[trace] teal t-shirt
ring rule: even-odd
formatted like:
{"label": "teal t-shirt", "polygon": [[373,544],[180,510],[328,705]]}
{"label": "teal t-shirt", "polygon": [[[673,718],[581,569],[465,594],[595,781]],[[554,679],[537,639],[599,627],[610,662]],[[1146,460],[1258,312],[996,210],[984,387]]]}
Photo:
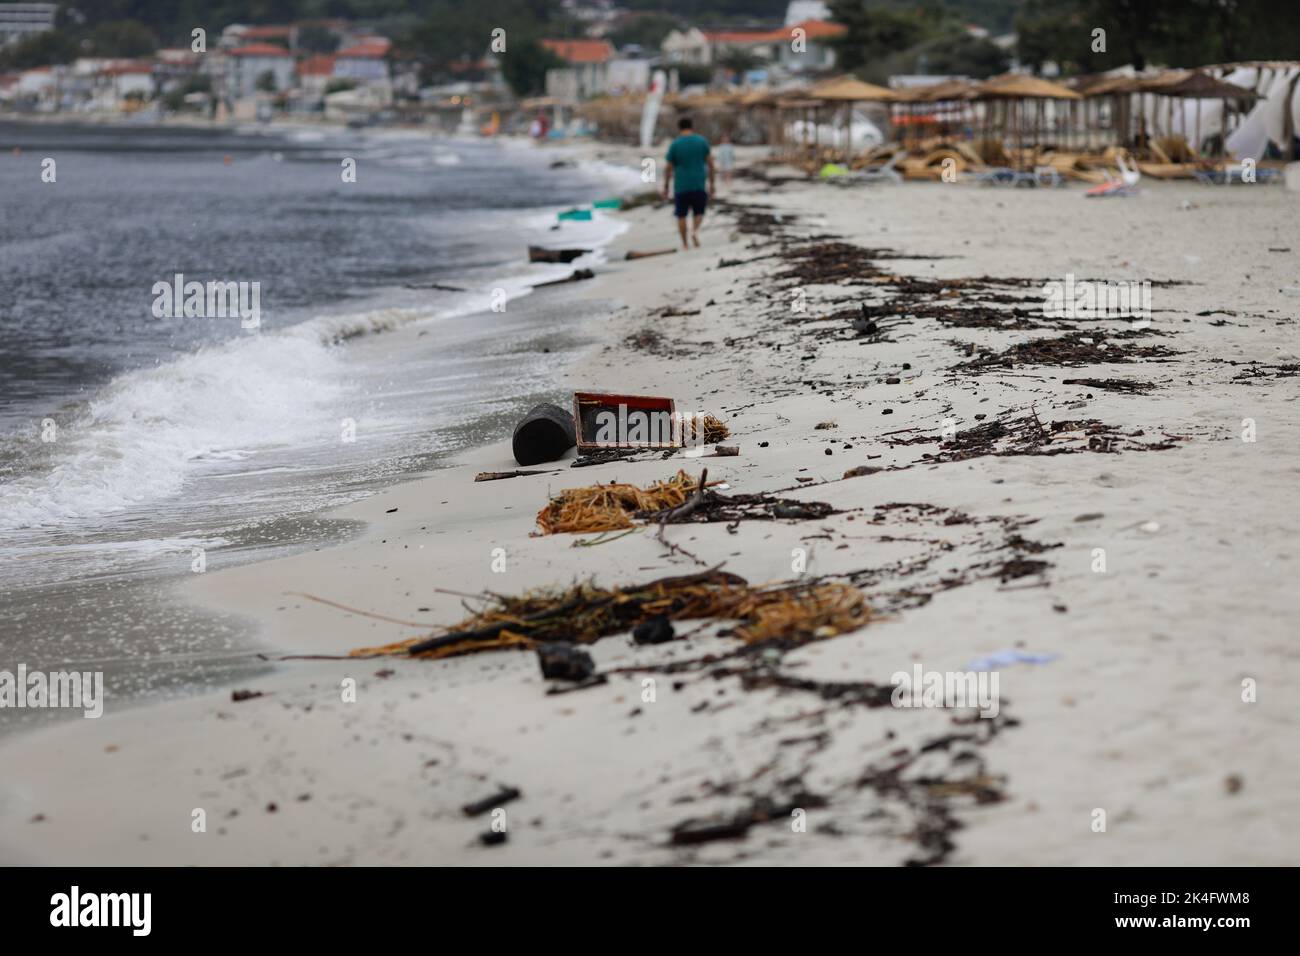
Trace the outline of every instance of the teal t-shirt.
{"label": "teal t-shirt", "polygon": [[680,193],[705,190],[707,181],[707,158],[711,151],[707,140],[699,134],[692,133],[677,138],[671,143],[666,155],[666,161],[673,165],[674,193]]}

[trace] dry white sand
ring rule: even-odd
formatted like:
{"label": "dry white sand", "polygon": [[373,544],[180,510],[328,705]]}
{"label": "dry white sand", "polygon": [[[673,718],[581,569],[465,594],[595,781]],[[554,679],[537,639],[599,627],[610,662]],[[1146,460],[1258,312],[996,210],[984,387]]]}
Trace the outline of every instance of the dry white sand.
{"label": "dry white sand", "polygon": [[[711,215],[701,250],[609,266],[590,291],[610,304],[594,333],[602,342],[566,377],[573,387],[664,394],[729,421],[739,457],[627,462],[478,484],[476,471],[513,469],[508,441],[473,452],[453,467],[341,510],[370,529],[344,546],[200,577],[187,596],[253,617],[281,653],[334,654],[424,633],[311,602],[297,591],[394,617],[441,626],[465,616],[458,597],[435,590],[512,592],[591,577],[606,585],[698,570],[690,556],[666,553],[649,528],[595,547],[575,547],[574,535],[530,536],[549,490],[614,479],[644,483],[704,465],[738,493],[808,486],[785,494],[845,509],[826,520],[671,526],[668,540],[753,582],[791,578],[794,549],[806,550],[808,575],[864,570],[863,589],[881,613],[866,628],[787,653],[773,672],[807,681],[887,683],[897,670],[965,670],[975,658],[1009,648],[1056,658],[1000,669],[1001,720],[971,722],[967,711],[870,708],[807,690],[752,688],[706,669],[613,674],[605,686],[548,696],[533,653],[500,652],[445,660],[292,661],[249,687],[265,696],[234,704],[228,692],[81,721],[9,740],[0,749],[0,861],[58,864],[657,864],[683,861],[889,865],[939,857],[952,864],[1294,864],[1300,855],[1296,616],[1300,521],[1300,377],[1235,378],[1251,363],[1300,363],[1299,287],[1300,196],[1277,188],[1152,184],[1135,200],[1085,201],[1079,189],[1013,191],[944,184],[850,188],[738,184],[737,197],[799,215],[795,229],[942,259],[879,260],[883,268],[913,275],[1189,280],[1153,290],[1155,343],[1180,351],[1173,361],[1067,367],[1025,365],[976,377],[948,371],[964,357],[955,342],[998,348],[1060,332],[973,330],[916,318],[877,343],[818,340],[780,319],[790,308],[779,258],[716,267],[774,251]],[[1178,436],[1170,450],[1004,456],[926,464],[938,443],[888,445],[886,433],[937,435],[950,417],[961,430],[1031,406],[1042,422],[1097,419],[1142,443]],[[590,648],[601,669],[695,658],[737,645],[709,634],[648,649],[613,635]],[[780,813],[739,840],[676,848],[667,840],[673,825],[768,805]],[[506,784],[524,795],[505,806],[509,842],[480,846],[491,817],[466,818],[460,808]],[[621,248],[663,248],[675,239],[667,211],[639,210]],[[825,315],[871,294],[869,288],[806,286],[808,313]],[[1068,377],[1136,378],[1158,386],[1139,396],[1060,384]],[[629,350],[623,338],[651,326],[668,337],[673,355]],[[995,571],[1017,555],[1049,566],[1003,583]],[[1012,535],[1054,547],[1037,554],[1005,546]],[[867,464],[891,470],[839,481],[846,468]],[[806,833],[791,825],[791,806],[806,811]],[[929,746],[894,782],[889,770]],[[1002,799],[977,802],[968,793],[986,786]],[[356,702],[342,701],[344,679],[356,679]],[[666,304],[699,314],[656,318]],[[1257,700],[1243,702],[1243,680],[1256,681]],[[1245,418],[1254,419],[1257,441],[1241,440]],[[496,549],[505,549],[506,572],[491,570]]]}

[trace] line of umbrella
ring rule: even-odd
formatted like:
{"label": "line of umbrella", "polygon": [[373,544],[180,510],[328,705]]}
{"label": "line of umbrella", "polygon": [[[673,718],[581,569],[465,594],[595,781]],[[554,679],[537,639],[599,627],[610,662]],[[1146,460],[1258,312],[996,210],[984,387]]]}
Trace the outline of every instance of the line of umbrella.
{"label": "line of umbrella", "polygon": [[[1252,90],[1220,80],[1200,70],[1171,70],[1152,75],[1076,77],[1064,83],[1022,74],[1007,74],[982,81],[952,80],[926,86],[890,89],[846,75],[803,89],[731,93],[711,92],[693,97],[669,96],[664,105],[680,113],[711,116],[726,126],[748,118],[766,127],[766,142],[790,145],[786,132],[794,120],[801,133],[797,145],[819,151],[823,126],[840,133],[825,145],[850,155],[852,112],[860,104],[875,104],[888,109],[894,140],[905,143],[932,136],[990,139],[1008,143],[1011,156],[1031,155],[1045,141],[1064,148],[1096,149],[1111,146],[1156,149],[1154,158],[1175,161],[1199,157],[1202,140],[1201,110],[1205,101],[1220,101],[1223,109],[1216,117],[1212,153],[1220,157],[1229,127],[1259,95]],[[599,123],[612,122],[618,113],[642,102],[639,96],[590,101],[581,111]],[[1181,136],[1184,155],[1163,156],[1153,137],[1162,132],[1165,137]],[[1195,101],[1194,124],[1175,104]]]}

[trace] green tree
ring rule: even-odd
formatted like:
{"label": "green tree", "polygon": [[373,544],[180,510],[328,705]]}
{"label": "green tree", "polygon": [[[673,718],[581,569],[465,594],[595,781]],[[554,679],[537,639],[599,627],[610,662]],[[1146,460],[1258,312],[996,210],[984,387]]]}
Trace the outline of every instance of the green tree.
{"label": "green tree", "polygon": [[[1216,62],[1295,57],[1300,48],[1300,5],[1257,0],[1026,0],[1015,20],[1020,61],[1035,68],[1051,59],[1067,71],[1094,72],[1131,64],[1140,70],[1151,64],[1190,67]],[[1105,50],[1095,49],[1104,37]]]}
{"label": "green tree", "polygon": [[67,34],[57,31],[53,31],[32,36],[0,50],[0,68],[8,70],[24,70],[45,65],[70,63],[80,55],[77,43]]}
{"label": "green tree", "polygon": [[648,12],[632,16],[617,29],[610,33],[608,38],[618,49],[633,43],[651,51],[658,49],[667,34],[678,27],[678,20],[672,16],[661,13]]}
{"label": "green tree", "polygon": [[934,29],[933,23],[918,11],[905,11],[876,6],[869,0],[831,0],[830,7],[833,19],[846,26],[846,33],[835,40],[840,66],[851,71],[856,71],[914,46],[930,36]]}
{"label": "green tree", "polygon": [[158,47],[157,37],[146,25],[134,20],[122,20],[104,23],[94,28],[90,35],[91,49],[96,56],[130,58],[147,56],[153,53]]}
{"label": "green tree", "polygon": [[264,71],[256,77],[255,84],[255,88],[259,91],[270,93],[275,93],[277,89],[276,79],[273,71],[268,69]]}
{"label": "green tree", "polygon": [[718,61],[718,65],[733,73],[744,73],[759,66],[762,61],[752,52],[743,48],[734,47],[726,49]]}
{"label": "green tree", "polygon": [[912,60],[912,71],[931,74],[968,76],[976,78],[984,78],[1005,72],[1009,65],[1009,58],[1003,50],[988,40],[974,37],[964,32],[946,34],[924,42],[906,52]]}
{"label": "green tree", "polygon": [[298,39],[298,45],[301,49],[315,53],[327,54],[335,52],[339,46],[339,38],[330,31],[322,27],[313,25],[302,28],[299,32]]}
{"label": "green tree", "polygon": [[536,95],[544,92],[547,69],[563,67],[565,62],[542,45],[536,38],[528,37],[508,44],[506,53],[500,54],[500,65],[503,77],[518,97]]}
{"label": "green tree", "polygon": [[1038,73],[1045,62],[1077,62],[1072,50],[1086,32],[1081,25],[1081,10],[1047,0],[1027,0],[1015,21],[1017,36],[1017,54],[1022,64]]}
{"label": "green tree", "polygon": [[678,71],[679,86],[706,85],[711,82],[713,74],[713,68],[707,65],[687,64],[682,64],[672,67]]}

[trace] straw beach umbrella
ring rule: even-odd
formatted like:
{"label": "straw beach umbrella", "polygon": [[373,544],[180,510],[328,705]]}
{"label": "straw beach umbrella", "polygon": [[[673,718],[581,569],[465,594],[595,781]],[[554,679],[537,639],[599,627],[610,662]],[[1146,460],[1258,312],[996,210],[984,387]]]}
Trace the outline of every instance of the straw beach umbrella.
{"label": "straw beach umbrella", "polygon": [[[1065,86],[1037,77],[1019,74],[1005,74],[979,83],[970,95],[971,100],[1002,104],[1003,127],[1012,130],[1016,144],[1016,163],[1021,164],[1025,131],[1024,106],[1027,101],[1034,101],[1036,106],[1031,132],[1032,146],[1037,149],[1045,101],[1077,101],[1082,99],[1081,94]],[[990,111],[986,107],[985,120],[987,126]]]}
{"label": "straw beach umbrella", "polygon": [[1124,145],[1127,141],[1132,116],[1131,103],[1136,81],[1133,75],[1117,75],[1098,74],[1074,78],[1070,87],[1083,96],[1084,130],[1085,147],[1093,146],[1093,134],[1101,129],[1101,108],[1104,101],[1109,105],[1109,125],[1113,145]]}
{"label": "straw beach umbrella", "polygon": [[870,102],[891,103],[898,100],[898,93],[889,89],[862,81],[851,75],[846,75],[814,85],[806,94],[809,99],[844,106],[845,153],[846,157],[851,149],[851,123],[852,104],[860,102]]}
{"label": "straw beach umbrella", "polygon": [[[1202,100],[1221,100],[1223,105],[1223,135],[1220,139],[1219,151],[1226,136],[1228,115],[1231,109],[1230,104],[1251,102],[1260,98],[1253,90],[1220,80],[1200,70],[1177,70],[1155,77],[1139,81],[1134,84],[1135,91],[1167,98],[1168,103],[1166,131],[1170,135],[1174,134],[1173,109],[1175,100],[1196,99],[1195,131],[1192,146],[1193,152],[1199,154],[1201,140]],[[1188,122],[1185,111],[1181,117],[1182,132],[1186,138]]]}
{"label": "straw beach umbrella", "polygon": [[[937,114],[951,114],[956,107],[960,121],[965,119],[965,105],[974,90],[974,83],[965,79],[954,79],[928,85],[910,87],[893,91],[896,95],[895,105],[901,107],[898,111],[897,119],[904,132],[900,139],[907,139],[907,131],[921,121]],[[942,133],[948,133],[946,121]]]}

